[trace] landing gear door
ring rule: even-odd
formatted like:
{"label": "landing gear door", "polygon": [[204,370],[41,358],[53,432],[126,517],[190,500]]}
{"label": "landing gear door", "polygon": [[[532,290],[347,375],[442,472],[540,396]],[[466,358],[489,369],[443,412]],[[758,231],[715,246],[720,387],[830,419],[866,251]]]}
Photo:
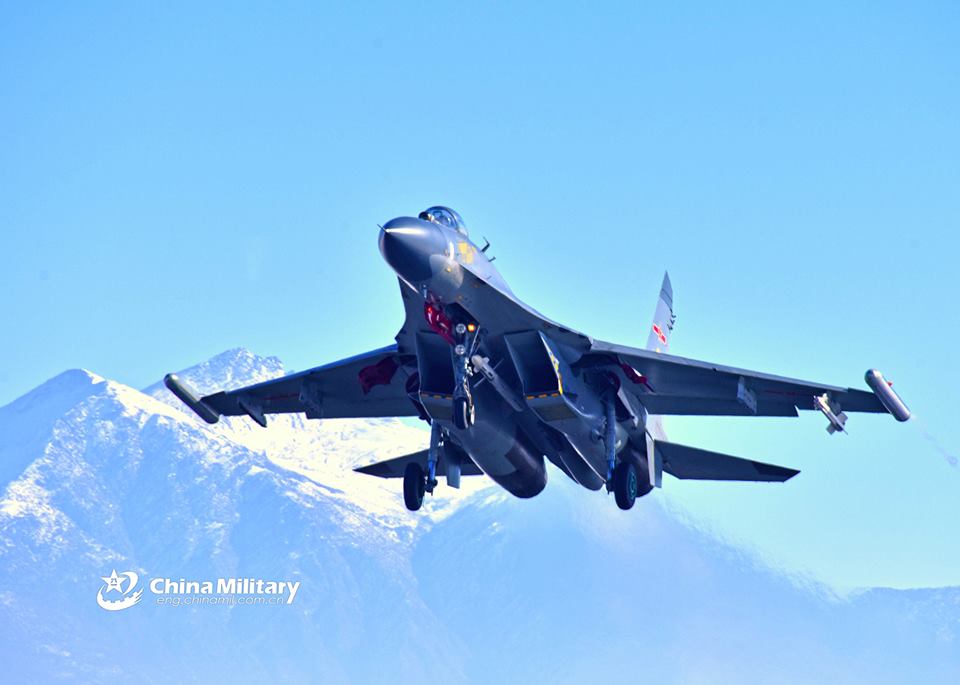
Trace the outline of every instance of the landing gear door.
{"label": "landing gear door", "polygon": [[654,439],[648,431],[646,434],[646,453],[649,472],[649,481],[651,485],[658,488],[662,488],[662,476],[663,468],[662,457],[656,448],[656,444]]}
{"label": "landing gear door", "polygon": [[418,367],[420,382],[419,397],[421,403],[432,419],[448,421],[452,419],[454,390],[455,382],[451,349],[448,343],[438,335],[433,333],[417,332],[416,341]]}
{"label": "landing gear door", "polygon": [[565,395],[564,378],[572,381],[572,374],[561,372],[561,364],[563,364],[563,371],[567,371],[566,364],[553,352],[547,339],[538,332],[529,331],[505,336],[506,344],[521,384],[523,398],[527,405],[544,421],[551,422],[575,418],[577,414],[570,407]]}

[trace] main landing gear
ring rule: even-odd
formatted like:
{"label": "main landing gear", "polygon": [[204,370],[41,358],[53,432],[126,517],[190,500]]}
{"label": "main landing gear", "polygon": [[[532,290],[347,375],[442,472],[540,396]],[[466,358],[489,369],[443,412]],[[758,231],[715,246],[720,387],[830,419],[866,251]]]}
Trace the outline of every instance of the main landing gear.
{"label": "main landing gear", "polygon": [[616,415],[614,402],[611,397],[607,402],[605,409],[605,422],[604,441],[607,458],[607,490],[614,492],[617,505],[621,510],[628,510],[633,507],[637,497],[639,488],[638,476],[635,465],[629,461],[621,461],[617,464],[616,445]]}
{"label": "main landing gear", "polygon": [[421,508],[426,492],[432,493],[438,483],[436,474],[437,466],[443,444],[443,432],[438,423],[433,422],[431,426],[431,434],[426,469],[417,462],[411,462],[406,465],[403,478],[403,486],[404,502],[407,509],[415,512]]}
{"label": "main landing gear", "polygon": [[403,490],[404,502],[408,510],[413,511],[419,510],[422,506],[426,490],[426,478],[424,470],[418,463],[412,462],[407,464],[404,472],[403,483]]}
{"label": "main landing gear", "polygon": [[633,463],[627,462],[622,462],[616,466],[613,476],[613,486],[616,502],[619,508],[623,510],[628,510],[632,508],[637,498],[639,483],[637,472]]}

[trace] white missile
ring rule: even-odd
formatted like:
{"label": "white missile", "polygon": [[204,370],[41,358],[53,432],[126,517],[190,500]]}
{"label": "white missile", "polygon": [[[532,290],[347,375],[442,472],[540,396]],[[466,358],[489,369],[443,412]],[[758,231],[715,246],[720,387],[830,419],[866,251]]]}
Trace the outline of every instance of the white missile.
{"label": "white missile", "polygon": [[839,406],[826,394],[813,397],[815,407],[821,411],[828,420],[829,424],[826,430],[831,434],[838,432],[846,432],[844,427],[847,419],[846,414],[839,410]]}
{"label": "white missile", "polygon": [[474,368],[480,372],[483,376],[510,406],[516,411],[523,411],[525,407],[521,399],[499,375],[496,371],[490,364],[488,359],[474,354],[471,360]]}
{"label": "white missile", "polygon": [[870,368],[865,375],[865,380],[868,385],[873,391],[881,403],[894,418],[901,422],[907,421],[911,416],[910,410],[892,388],[892,383],[888,382],[879,371]]}

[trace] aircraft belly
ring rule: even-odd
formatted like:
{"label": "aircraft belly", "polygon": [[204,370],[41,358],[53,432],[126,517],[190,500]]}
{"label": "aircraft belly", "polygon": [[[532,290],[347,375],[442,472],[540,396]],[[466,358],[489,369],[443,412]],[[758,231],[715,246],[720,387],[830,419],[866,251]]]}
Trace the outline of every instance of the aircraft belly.
{"label": "aircraft belly", "polygon": [[605,462],[602,466],[603,471],[599,471],[590,464],[563,433],[546,423],[540,423],[540,430],[548,440],[547,457],[575,482],[590,490],[599,490],[605,482],[602,474],[605,470]]}
{"label": "aircraft belly", "polygon": [[477,422],[470,428],[462,431],[454,429],[453,436],[474,462],[497,483],[517,497],[531,497],[542,491],[546,484],[547,477],[542,453],[532,442],[519,425],[518,416],[495,392],[490,386],[475,388],[474,398],[477,409]]}
{"label": "aircraft belly", "polygon": [[542,456],[532,449],[522,433],[518,432],[511,436],[495,430],[477,430],[478,425],[470,429],[468,436],[457,436],[460,445],[480,468],[497,483],[516,496],[525,498],[534,496],[543,490],[546,484],[547,476]]}
{"label": "aircraft belly", "polygon": [[458,440],[471,457],[484,472],[492,477],[510,474],[517,470],[515,465],[510,462],[506,456],[513,444],[514,438],[502,432],[500,428],[488,422],[479,421],[464,434],[458,434]]}

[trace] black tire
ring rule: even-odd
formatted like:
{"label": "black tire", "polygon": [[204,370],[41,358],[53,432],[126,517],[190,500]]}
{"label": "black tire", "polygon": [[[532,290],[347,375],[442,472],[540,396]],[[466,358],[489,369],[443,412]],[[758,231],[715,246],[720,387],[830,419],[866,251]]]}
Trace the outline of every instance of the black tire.
{"label": "black tire", "polygon": [[470,411],[469,402],[466,397],[459,397],[454,399],[453,406],[453,423],[456,428],[462,430],[466,429],[470,424]]}
{"label": "black tire", "polygon": [[632,508],[636,499],[639,487],[639,481],[636,469],[632,463],[626,462],[622,462],[615,468],[614,475],[614,489],[616,502],[619,508],[623,510],[628,510]]}
{"label": "black tire", "polygon": [[403,483],[403,489],[404,501],[407,509],[411,511],[416,511],[420,509],[422,505],[426,488],[425,472],[423,468],[417,463],[412,462],[407,464],[404,472]]}

